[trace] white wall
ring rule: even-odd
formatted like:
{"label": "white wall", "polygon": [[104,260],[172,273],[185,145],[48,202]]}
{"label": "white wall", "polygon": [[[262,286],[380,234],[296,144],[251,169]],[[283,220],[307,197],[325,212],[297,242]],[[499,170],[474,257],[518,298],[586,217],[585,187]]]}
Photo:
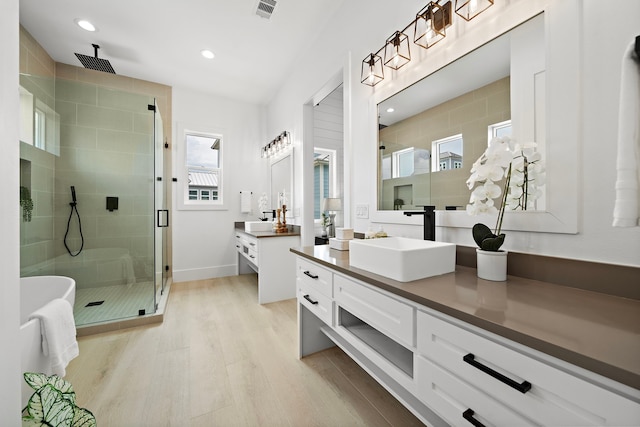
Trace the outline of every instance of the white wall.
{"label": "white wall", "polygon": [[[226,276],[236,274],[237,255],[235,249],[234,221],[257,220],[257,203],[262,192],[269,194],[268,173],[268,160],[260,158],[259,148],[268,142],[264,130],[264,107],[174,87],[172,107],[175,133],[173,149],[173,177],[178,177],[179,150],[184,150],[183,136],[177,134],[185,127],[191,130],[215,129],[224,133],[224,139],[222,144],[224,198],[226,210],[177,210],[176,201],[178,196],[177,187],[182,182],[172,183],[174,197],[171,222],[173,237],[173,281],[177,282]],[[240,214],[240,193],[243,189],[253,191],[253,209],[256,214]]]}
{"label": "white wall", "polygon": [[[21,394],[21,385],[20,352],[15,350],[15,343],[19,343],[19,250],[19,196],[19,142],[19,91],[19,63],[18,0],[3,0],[0,16],[0,96],[0,144],[2,152],[0,156],[0,169],[3,179],[0,189],[0,248],[0,269],[2,276],[0,283],[0,341],[4,350],[0,354],[0,424],[10,426],[20,426]],[[5,351],[10,347],[15,351]]]}
{"label": "white wall", "polygon": [[[484,36],[499,27],[513,24],[514,10],[522,9],[541,10],[552,4],[556,13],[555,34],[562,33],[561,17],[571,21],[579,20],[580,34],[577,48],[582,67],[577,70],[563,69],[563,73],[574,73],[580,92],[577,101],[566,110],[566,116],[576,115],[576,127],[571,136],[577,146],[577,170],[577,190],[573,207],[578,233],[570,234],[521,232],[509,231],[505,248],[512,251],[629,265],[640,266],[640,227],[616,230],[611,226],[615,179],[615,145],[621,60],[624,49],[638,33],[637,18],[640,14],[640,2],[632,0],[613,0],[603,9],[597,0],[521,0],[495,5],[465,27],[457,26],[451,35],[427,52],[418,52],[409,65],[395,73],[385,69],[386,79],[373,89],[360,83],[360,63],[367,54],[378,49],[392,32],[407,25],[417,11],[415,2],[408,0],[395,1],[373,0],[366,2],[346,2],[326,30],[297,61],[297,65],[267,109],[268,130],[285,128],[292,129],[296,146],[304,146],[303,106],[339,70],[344,69],[345,85],[345,155],[350,159],[345,178],[351,213],[359,203],[368,205],[370,211],[375,208],[375,152],[376,130],[370,118],[375,105],[373,101],[376,91],[392,93],[406,86],[418,75],[456,58],[455,53],[470,46],[476,33]],[[440,227],[438,231],[439,239],[473,247],[470,229],[466,228]],[[389,234],[420,238],[422,233],[421,226],[389,223],[383,226]],[[576,57],[563,44],[548,40],[549,52],[554,57]],[[351,223],[356,231],[365,231],[372,220],[351,218]],[[561,113],[548,118],[548,126],[559,129],[565,119]],[[302,180],[302,150],[297,150],[295,174]],[[563,182],[552,182],[548,191],[564,191]],[[296,192],[296,204],[301,203],[302,193]],[[564,144],[562,137],[547,143]],[[458,37],[456,46],[450,42]]]}

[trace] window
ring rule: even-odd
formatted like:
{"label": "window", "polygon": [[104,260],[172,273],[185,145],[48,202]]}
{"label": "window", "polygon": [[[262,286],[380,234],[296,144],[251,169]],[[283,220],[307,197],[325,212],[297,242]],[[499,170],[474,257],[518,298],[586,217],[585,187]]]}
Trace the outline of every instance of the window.
{"label": "window", "polygon": [[332,186],[334,179],[331,178],[335,173],[334,169],[335,165],[335,151],[316,148],[314,154],[314,219],[320,219],[322,213],[321,208],[323,199],[330,197],[333,192]]}
{"label": "window", "polygon": [[222,164],[221,159],[222,135],[210,134],[198,132],[185,131],[185,162],[184,166],[185,174],[185,205],[200,206],[220,205],[222,201],[220,197],[222,193]]}
{"label": "window", "polygon": [[433,161],[434,170],[443,171],[462,168],[463,162],[463,139],[462,134],[459,134],[433,141],[432,144],[432,150],[435,154]]}
{"label": "window", "polygon": [[406,149],[400,150],[393,153],[392,162],[392,177],[397,178],[411,176],[414,171],[414,149],[415,148],[411,147]]}
{"label": "window", "polygon": [[490,142],[493,138],[498,137],[511,136],[512,132],[512,127],[511,120],[496,123],[488,126],[488,142]]}
{"label": "window", "polygon": [[46,150],[46,115],[41,109],[37,108],[35,109],[34,124],[34,143],[35,147]]}

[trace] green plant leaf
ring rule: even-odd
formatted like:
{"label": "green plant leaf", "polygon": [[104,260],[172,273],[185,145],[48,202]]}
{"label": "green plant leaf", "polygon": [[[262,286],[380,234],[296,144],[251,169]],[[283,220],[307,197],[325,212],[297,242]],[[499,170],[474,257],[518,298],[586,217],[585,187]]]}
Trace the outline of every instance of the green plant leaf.
{"label": "green plant leaf", "polygon": [[43,387],[44,385],[48,383],[49,378],[46,374],[40,373],[25,372],[23,375],[25,380],[30,387],[36,391]]}
{"label": "green plant leaf", "polygon": [[30,387],[37,391],[41,389],[44,385],[49,384],[62,393],[63,397],[70,402],[75,405],[76,401],[75,393],[73,389],[72,384],[56,375],[49,376],[41,373],[24,373],[24,379]]}
{"label": "green plant leaf", "polygon": [[31,396],[27,407],[27,411],[29,415],[33,420],[42,422],[42,425],[62,427],[70,427],[74,417],[75,405],[64,398],[62,393],[50,384],[45,384]]}
{"label": "green plant leaf", "polygon": [[72,427],[95,427],[97,424],[95,417],[88,409],[76,407],[74,419],[73,420]]}
{"label": "green plant leaf", "polygon": [[498,251],[504,242],[505,238],[505,234],[503,233],[498,236],[493,235],[484,239],[481,243],[480,248],[487,251]]}

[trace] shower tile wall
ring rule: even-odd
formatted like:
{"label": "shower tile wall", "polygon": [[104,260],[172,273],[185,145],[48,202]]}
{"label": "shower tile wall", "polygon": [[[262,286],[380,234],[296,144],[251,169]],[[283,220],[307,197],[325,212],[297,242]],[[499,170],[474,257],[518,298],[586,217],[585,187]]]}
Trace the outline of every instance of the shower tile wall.
{"label": "shower tile wall", "polygon": [[[64,255],[66,251],[63,244],[70,208],[70,186],[75,186],[85,245],[84,249],[117,248],[126,249],[132,257],[136,281],[150,281],[153,277],[153,139],[153,113],[148,110],[148,105],[153,103],[153,98],[143,95],[127,93],[87,83],[56,79],[56,109],[61,115],[60,157],[55,160],[55,224],[56,256]],[[123,275],[116,275],[108,271],[100,271],[100,264],[74,273],[79,288],[122,284]],[[72,251],[80,247],[78,228],[73,217],[68,243]],[[106,196],[119,197],[118,210],[111,212],[106,209]],[[63,275],[65,263],[58,263],[58,272]],[[117,264],[108,264],[102,268],[117,268]]]}
{"label": "shower tile wall", "polygon": [[[50,274],[54,273],[52,264],[49,260],[53,257],[54,252],[53,235],[53,189],[55,161],[55,155],[24,143],[20,143],[21,171],[21,185],[29,188],[34,207],[31,222],[20,221],[20,249],[21,275]],[[24,28],[20,27],[20,84],[46,105],[53,109],[55,105],[55,91],[54,87],[55,63],[51,58]]]}
{"label": "shower tile wall", "polygon": [[[165,141],[171,145],[171,86],[90,70],[77,66],[54,62],[44,49],[24,28],[20,27],[20,82],[39,99],[58,113],[64,124],[60,130],[61,138],[60,157],[25,144],[21,143],[21,163],[25,164],[25,179],[31,187],[34,208],[32,222],[21,222],[21,275],[61,274],[54,269],[55,257],[65,253],[62,241],[69,213],[70,185],[75,185],[78,190],[79,208],[86,239],[84,247],[126,247],[132,254],[153,253],[148,243],[142,241],[142,217],[149,212],[146,198],[135,195],[142,191],[152,194],[153,182],[142,182],[140,178],[124,179],[122,173],[133,170],[140,175],[152,176],[153,163],[146,160],[147,152],[142,149],[140,140],[151,133],[152,122],[144,117],[147,102],[141,111],[116,111],[142,93],[150,99],[155,97],[163,118]],[[110,214],[105,208],[105,195],[121,197],[118,211]],[[137,269],[152,278],[152,266],[136,265]],[[166,237],[167,261],[171,261],[171,233]],[[165,164],[171,164],[171,150],[165,150]],[[126,225],[119,221],[125,214],[132,220]],[[79,166],[78,174],[73,174],[68,170],[72,165]],[[111,110],[104,116],[97,116],[98,109]],[[118,89],[129,94],[117,93],[109,89]],[[169,192],[167,203],[171,204]]]}

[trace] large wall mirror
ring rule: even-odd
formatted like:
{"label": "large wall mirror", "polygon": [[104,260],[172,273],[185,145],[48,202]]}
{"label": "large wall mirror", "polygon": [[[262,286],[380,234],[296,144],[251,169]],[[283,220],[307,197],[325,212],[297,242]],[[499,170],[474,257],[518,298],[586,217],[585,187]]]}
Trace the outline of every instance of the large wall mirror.
{"label": "large wall mirror", "polygon": [[[438,53],[443,65],[401,89],[384,88],[374,95],[377,133],[376,150],[377,163],[376,208],[372,218],[375,222],[418,223],[397,211],[412,210],[424,205],[436,205],[438,226],[469,227],[486,219],[468,215],[465,210],[470,194],[466,184],[472,165],[486,148],[492,136],[509,135],[519,141],[537,143],[547,168],[547,183],[544,196],[533,211],[513,211],[506,214],[503,229],[571,233],[577,232],[577,199],[574,195],[554,187],[558,182],[551,177],[562,179],[567,188],[577,188],[577,178],[566,164],[576,164],[578,118],[574,113],[579,97],[579,88],[574,82],[579,60],[577,54],[565,52],[578,44],[577,20],[560,23],[558,17],[567,16],[560,6],[551,2],[542,10],[527,9],[523,14],[524,19],[494,35],[485,34],[486,44],[480,41],[468,50],[470,36],[449,48],[468,49],[454,60],[444,61],[450,52]],[[561,57],[558,48],[563,42],[565,58]],[[561,111],[566,120],[559,120]]]}
{"label": "large wall mirror", "polygon": [[294,175],[293,164],[293,147],[289,152],[271,161],[270,170],[270,188],[271,198],[270,202],[273,210],[280,208],[284,203],[287,207],[286,217],[293,217],[293,179]]}
{"label": "large wall mirror", "polygon": [[[469,200],[469,190],[465,184],[472,164],[483,153],[491,137],[506,135],[537,142],[540,150],[544,150],[544,121],[542,117],[527,117],[527,112],[544,111],[544,75],[545,71],[544,40],[544,15],[539,15],[457,60],[378,104],[378,198],[377,205],[379,210],[400,210],[413,209],[422,205],[435,205],[437,210],[452,209],[464,209]],[[526,50],[526,56],[516,54]],[[527,90],[517,88],[526,85]]]}

